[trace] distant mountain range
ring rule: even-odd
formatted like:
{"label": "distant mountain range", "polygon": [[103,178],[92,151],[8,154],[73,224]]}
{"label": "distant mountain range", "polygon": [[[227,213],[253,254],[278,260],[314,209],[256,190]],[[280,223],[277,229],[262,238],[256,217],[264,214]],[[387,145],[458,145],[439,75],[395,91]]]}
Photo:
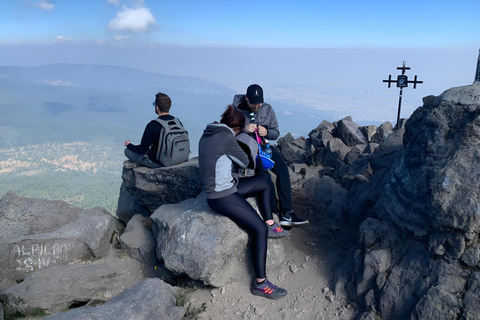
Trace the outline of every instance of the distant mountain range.
{"label": "distant mountain range", "polygon": [[[170,113],[179,117],[190,134],[192,156],[196,156],[199,139],[207,123],[218,120],[228,104],[232,103],[234,95],[238,93],[221,84],[193,77],[183,76],[172,76],[120,67],[96,65],[54,64],[35,67],[10,67],[0,66],[0,163],[0,197],[11,189],[21,196],[64,200],[84,208],[99,205],[114,213],[121,183],[122,163],[126,158],[123,153],[125,139],[138,145],[147,123],[156,116],[152,103],[157,92],[167,93],[172,99],[173,105]],[[316,110],[299,102],[284,102],[288,100],[270,100],[266,100],[273,105],[279,122],[282,136],[289,132],[305,136],[323,120],[336,118],[332,112]]]}
{"label": "distant mountain range", "polygon": [[[236,92],[219,83],[188,76],[172,76],[155,73],[150,73],[134,69],[114,66],[70,64],[54,64],[35,67],[12,67],[0,66],[0,111],[2,115],[1,125],[11,130],[22,127],[40,128],[43,124],[47,132],[53,123],[75,123],[82,127],[82,123],[95,123],[100,126],[109,125],[118,127],[123,140],[130,139],[133,143],[138,143],[146,123],[156,116],[151,103],[154,99],[154,95],[159,91],[167,93],[172,99],[173,103],[171,113],[179,117],[190,132],[193,141],[197,141],[207,123],[217,120],[227,105],[231,103]],[[282,101],[269,100],[276,112],[282,135],[288,133],[306,135],[324,119],[332,118],[332,112],[314,110],[301,104],[286,103]],[[0,147],[8,147],[12,143],[2,141]],[[13,146],[21,145],[22,141],[15,141]],[[37,136],[35,142],[41,141],[41,136]],[[57,138],[71,140],[66,136]],[[127,135],[131,132],[136,136]],[[295,115],[290,114],[295,109]],[[72,129],[77,125],[72,124]]]}

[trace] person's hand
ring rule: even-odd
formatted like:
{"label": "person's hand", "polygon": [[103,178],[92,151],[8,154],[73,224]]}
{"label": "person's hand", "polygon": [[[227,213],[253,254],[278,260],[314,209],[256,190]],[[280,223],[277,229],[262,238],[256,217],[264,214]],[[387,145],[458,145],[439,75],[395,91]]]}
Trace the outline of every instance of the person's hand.
{"label": "person's hand", "polygon": [[131,143],[128,139],[127,141],[124,142],[125,147],[126,146]]}
{"label": "person's hand", "polygon": [[257,126],[257,130],[258,134],[262,137],[266,136],[268,134],[268,130],[265,127],[261,126]]}
{"label": "person's hand", "polygon": [[257,128],[257,125],[253,123],[251,123],[245,126],[245,132],[249,133],[253,133]]}

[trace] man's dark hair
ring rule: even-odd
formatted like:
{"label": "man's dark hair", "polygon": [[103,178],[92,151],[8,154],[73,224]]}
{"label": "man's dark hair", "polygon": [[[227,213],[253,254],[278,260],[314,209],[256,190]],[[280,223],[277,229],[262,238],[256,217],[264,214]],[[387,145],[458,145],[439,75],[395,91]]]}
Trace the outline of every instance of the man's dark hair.
{"label": "man's dark hair", "polygon": [[245,125],[245,118],[242,112],[236,109],[231,105],[228,105],[226,111],[222,114],[220,122],[227,125],[228,127],[233,128],[238,127],[243,129]]}
{"label": "man's dark hair", "polygon": [[171,100],[168,95],[160,92],[156,94],[155,103],[158,107],[161,113],[168,113],[171,107]]}

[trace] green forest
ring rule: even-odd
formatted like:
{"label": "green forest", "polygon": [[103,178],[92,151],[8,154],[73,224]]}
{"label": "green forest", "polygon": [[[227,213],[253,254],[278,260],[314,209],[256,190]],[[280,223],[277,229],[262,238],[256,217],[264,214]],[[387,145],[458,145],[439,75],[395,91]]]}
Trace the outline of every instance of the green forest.
{"label": "green forest", "polygon": [[121,178],[123,163],[126,159],[123,153],[123,145],[101,139],[91,142],[79,141],[67,143],[50,143],[0,149],[0,197],[3,197],[10,189],[20,196],[53,200],[63,200],[84,209],[99,206],[104,208],[114,215],[117,207],[120,187],[122,182]]}

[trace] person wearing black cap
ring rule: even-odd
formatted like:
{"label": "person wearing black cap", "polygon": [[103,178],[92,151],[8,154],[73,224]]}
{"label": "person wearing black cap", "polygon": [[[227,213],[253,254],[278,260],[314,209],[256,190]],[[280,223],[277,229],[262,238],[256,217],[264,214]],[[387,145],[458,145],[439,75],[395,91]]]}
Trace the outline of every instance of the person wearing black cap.
{"label": "person wearing black cap", "polygon": [[[245,95],[241,94],[235,95],[233,101],[234,107],[242,112],[246,119],[245,132],[255,137],[255,132],[259,135],[262,140],[274,140],[278,139],[280,135],[279,128],[275,113],[271,105],[264,102],[263,91],[262,87],[257,84],[253,84],[248,87]],[[285,228],[289,228],[299,226],[304,226],[308,224],[308,220],[302,219],[295,214],[293,207],[290,178],[288,168],[284,159],[280,152],[275,147],[271,146],[272,152],[272,159],[275,163],[272,172],[277,176],[276,183],[280,210],[278,210],[280,221],[280,225]],[[275,195],[273,193],[272,202],[272,208],[277,208],[277,203]],[[267,170],[259,170],[259,174],[270,176]]]}

